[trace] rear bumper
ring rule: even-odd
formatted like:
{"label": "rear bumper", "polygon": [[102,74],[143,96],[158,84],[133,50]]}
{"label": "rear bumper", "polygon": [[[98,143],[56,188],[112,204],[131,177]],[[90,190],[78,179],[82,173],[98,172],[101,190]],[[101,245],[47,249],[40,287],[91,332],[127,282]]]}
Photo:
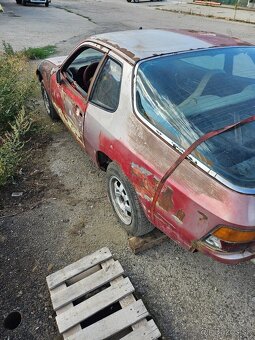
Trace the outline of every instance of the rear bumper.
{"label": "rear bumper", "polygon": [[254,246],[244,251],[235,253],[229,253],[220,251],[216,251],[216,250],[209,247],[201,241],[197,243],[195,248],[200,251],[218,261],[223,263],[230,264],[236,264],[251,260],[251,259],[255,259],[255,248]]}

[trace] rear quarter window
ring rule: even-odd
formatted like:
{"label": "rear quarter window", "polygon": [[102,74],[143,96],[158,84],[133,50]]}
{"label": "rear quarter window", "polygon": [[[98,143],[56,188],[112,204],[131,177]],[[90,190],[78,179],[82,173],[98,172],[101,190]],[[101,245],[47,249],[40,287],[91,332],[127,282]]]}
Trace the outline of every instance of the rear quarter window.
{"label": "rear quarter window", "polygon": [[91,102],[107,110],[111,111],[115,111],[118,106],[120,93],[122,73],[122,66],[117,62],[112,59],[108,59],[104,65],[96,81],[91,98]]}

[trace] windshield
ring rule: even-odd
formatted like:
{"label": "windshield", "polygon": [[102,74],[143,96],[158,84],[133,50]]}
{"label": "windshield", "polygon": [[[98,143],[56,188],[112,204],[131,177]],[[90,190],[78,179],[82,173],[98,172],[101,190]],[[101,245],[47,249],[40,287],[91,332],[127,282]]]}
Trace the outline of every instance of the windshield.
{"label": "windshield", "polygon": [[[201,136],[210,131],[216,130],[244,119],[255,114],[255,47],[227,47],[200,51],[190,52],[158,57],[144,61],[138,67],[136,79],[136,108],[145,119],[182,148],[185,149]],[[241,126],[210,139],[200,145],[192,154],[201,162],[231,183],[239,187],[250,188],[255,188],[255,123],[253,122]]]}

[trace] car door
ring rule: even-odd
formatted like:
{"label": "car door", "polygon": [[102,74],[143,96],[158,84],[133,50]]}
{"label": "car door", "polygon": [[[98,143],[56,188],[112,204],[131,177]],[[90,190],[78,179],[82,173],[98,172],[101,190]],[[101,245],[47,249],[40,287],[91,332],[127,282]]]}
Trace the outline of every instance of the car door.
{"label": "car door", "polygon": [[85,146],[88,152],[96,162],[96,153],[100,148],[101,139],[106,135],[114,137],[113,135],[116,130],[116,124],[118,125],[120,122],[114,118],[119,114],[119,104],[120,92],[122,77],[122,73],[123,67],[121,62],[115,57],[108,55],[104,62],[91,91],[90,97],[88,103],[87,111],[84,123],[85,139]]}
{"label": "car door", "polygon": [[53,91],[52,97],[55,105],[58,105],[57,110],[62,119],[67,126],[69,128],[80,144],[84,145],[83,130],[83,122],[87,107],[88,93],[93,78],[99,69],[102,61],[105,55],[105,51],[101,51],[93,46],[84,45],[72,54],[70,58],[66,61],[60,70],[58,76],[58,84],[57,91]]}

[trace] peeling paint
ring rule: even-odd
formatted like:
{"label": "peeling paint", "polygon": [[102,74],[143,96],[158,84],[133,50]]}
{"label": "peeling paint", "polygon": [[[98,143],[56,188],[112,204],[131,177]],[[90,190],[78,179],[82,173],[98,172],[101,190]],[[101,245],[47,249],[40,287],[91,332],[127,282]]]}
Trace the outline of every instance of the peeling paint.
{"label": "peeling paint", "polygon": [[174,205],[172,195],[173,197],[173,192],[171,188],[167,187],[164,191],[162,191],[159,197],[158,201],[158,205],[163,209],[166,211],[169,211],[174,208],[173,207]]}
{"label": "peeling paint", "polygon": [[176,222],[181,223],[183,223],[184,217],[185,219],[185,214],[183,210],[181,209],[177,210],[177,211],[175,215],[172,215],[172,216]]}
{"label": "peeling paint", "polygon": [[176,214],[176,217],[181,221],[183,221],[185,217],[185,214],[183,210],[181,209],[179,209]]}
{"label": "peeling paint", "polygon": [[[159,179],[154,176],[153,175],[150,171],[139,165],[133,162],[131,164],[131,170],[132,174],[139,178],[139,185],[137,186],[137,190],[140,196],[146,199],[147,201],[151,202],[159,182]],[[169,211],[174,208],[173,207],[174,205],[172,197],[173,195],[173,190],[169,187],[165,187],[167,188],[163,191],[162,191],[158,201],[157,204],[159,206],[165,211]]]}
{"label": "peeling paint", "polygon": [[204,221],[208,220],[208,217],[203,213],[199,211],[198,210],[199,217],[199,221]]}
{"label": "peeling paint", "polygon": [[138,172],[142,174],[143,175],[147,176],[152,175],[152,173],[146,169],[142,167],[140,167],[137,163],[136,165],[133,161],[131,164],[131,167],[134,169],[138,169]]}

